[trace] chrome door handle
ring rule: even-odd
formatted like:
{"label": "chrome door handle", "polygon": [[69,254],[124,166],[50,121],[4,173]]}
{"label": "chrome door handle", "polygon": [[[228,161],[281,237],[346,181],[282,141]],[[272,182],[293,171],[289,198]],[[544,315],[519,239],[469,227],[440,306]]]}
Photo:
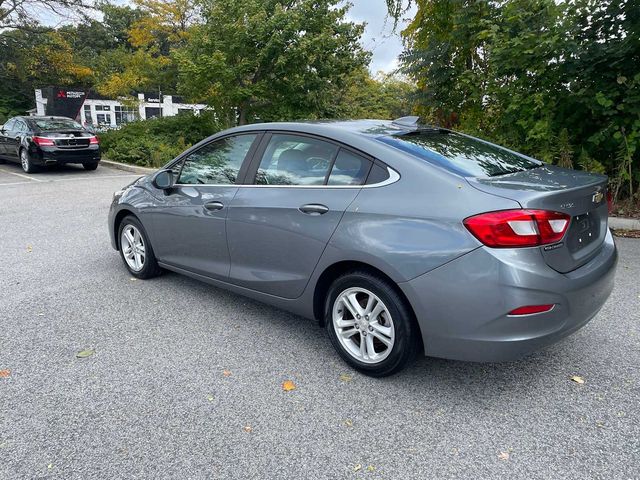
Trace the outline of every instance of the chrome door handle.
{"label": "chrome door handle", "polygon": [[311,215],[321,215],[328,212],[329,208],[327,206],[320,204],[307,204],[300,207],[299,206],[299,210],[303,213]]}
{"label": "chrome door handle", "polygon": [[215,201],[204,204],[204,208],[210,211],[213,211],[220,210],[224,207],[223,203],[222,203],[218,201]]}

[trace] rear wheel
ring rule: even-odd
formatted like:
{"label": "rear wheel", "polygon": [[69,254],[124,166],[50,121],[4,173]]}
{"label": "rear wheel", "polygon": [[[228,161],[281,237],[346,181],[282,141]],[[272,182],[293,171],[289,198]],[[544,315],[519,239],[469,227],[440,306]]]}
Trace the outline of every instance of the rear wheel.
{"label": "rear wheel", "polygon": [[94,162],[90,163],[83,163],[83,166],[85,170],[91,171],[96,170],[98,166],[98,162]]}
{"label": "rear wheel", "polygon": [[142,225],[138,219],[132,216],[127,216],[121,221],[118,231],[119,244],[121,256],[127,268],[132,275],[137,278],[144,279],[155,277],[161,273],[148,237]]}
{"label": "rear wheel", "polygon": [[367,375],[379,377],[390,375],[402,369],[413,360],[419,348],[419,334],[411,311],[406,302],[397,291],[395,286],[385,279],[365,271],[356,271],[344,275],[335,280],[328,292],[325,303],[325,323],[332,343],[342,358],[353,367]]}
{"label": "rear wheel", "polygon": [[35,172],[37,168],[34,164],[26,148],[21,148],[20,153],[21,165],[25,173],[31,174]]}

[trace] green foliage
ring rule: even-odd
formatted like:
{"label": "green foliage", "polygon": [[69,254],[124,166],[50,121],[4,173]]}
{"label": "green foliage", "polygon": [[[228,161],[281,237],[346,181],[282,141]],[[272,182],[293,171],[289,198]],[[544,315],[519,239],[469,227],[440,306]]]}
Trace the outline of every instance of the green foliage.
{"label": "green foliage", "polygon": [[582,148],[579,156],[577,162],[581,169],[589,172],[601,174],[606,174],[606,169],[602,163],[590,157],[586,150]]}
{"label": "green foliage", "polygon": [[278,0],[202,0],[200,4],[203,23],[195,27],[189,42],[175,53],[179,67],[179,89],[186,97],[211,104],[228,124],[235,124],[236,112],[240,125],[259,118],[268,121],[286,119],[327,117],[332,112],[334,101],[346,84],[347,75],[369,63],[369,55],[359,44],[364,26],[348,22],[345,18],[349,7],[341,5],[339,0],[299,0],[291,3]]}
{"label": "green foliage", "polygon": [[119,162],[151,167],[159,167],[165,164],[190,146],[220,130],[220,128],[211,112],[204,112],[197,116],[190,113],[181,114],[173,117],[156,118],[144,121],[130,123],[117,130],[110,130],[99,135],[104,157]]}
{"label": "green foliage", "polygon": [[412,97],[416,88],[410,83],[402,79],[393,76],[380,73],[377,77],[373,78],[365,68],[361,68],[349,76],[345,87],[336,99],[331,117],[350,119],[394,119],[411,113],[412,107]]}
{"label": "green foliage", "polygon": [[555,144],[556,148],[556,157],[557,165],[564,168],[573,168],[573,147],[570,142],[569,137],[568,130],[564,127],[560,132],[560,133],[556,140]]}
{"label": "green foliage", "polygon": [[[509,0],[501,2],[488,2],[472,0],[417,0],[417,14],[404,32],[406,48],[402,58],[404,71],[417,82],[419,88],[418,111],[432,122],[454,127],[490,139],[546,161],[556,161],[568,167],[579,154],[590,170],[598,167],[584,159],[595,159],[611,175],[616,175],[622,162],[626,162],[626,175],[634,180],[622,187],[628,195],[640,179],[638,152],[640,145],[640,9],[636,0],[576,0],[561,2],[550,0]],[[407,1],[389,0],[392,15]],[[621,148],[625,149],[625,155],[618,155]]]}

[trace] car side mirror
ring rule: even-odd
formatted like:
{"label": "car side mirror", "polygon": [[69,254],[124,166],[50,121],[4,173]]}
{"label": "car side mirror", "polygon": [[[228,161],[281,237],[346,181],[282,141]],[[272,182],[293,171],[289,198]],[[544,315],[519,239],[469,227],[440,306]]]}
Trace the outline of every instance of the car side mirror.
{"label": "car side mirror", "polygon": [[174,187],[174,173],[170,170],[161,170],[155,174],[152,180],[152,183],[157,189],[168,190]]}

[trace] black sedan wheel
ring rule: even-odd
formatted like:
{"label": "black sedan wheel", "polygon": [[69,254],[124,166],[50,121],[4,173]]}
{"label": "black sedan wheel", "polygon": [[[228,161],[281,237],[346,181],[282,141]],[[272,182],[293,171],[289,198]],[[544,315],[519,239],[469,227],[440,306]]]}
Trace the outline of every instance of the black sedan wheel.
{"label": "black sedan wheel", "polygon": [[36,172],[36,167],[33,163],[27,150],[23,148],[20,150],[20,154],[21,164],[24,172],[30,174]]}

